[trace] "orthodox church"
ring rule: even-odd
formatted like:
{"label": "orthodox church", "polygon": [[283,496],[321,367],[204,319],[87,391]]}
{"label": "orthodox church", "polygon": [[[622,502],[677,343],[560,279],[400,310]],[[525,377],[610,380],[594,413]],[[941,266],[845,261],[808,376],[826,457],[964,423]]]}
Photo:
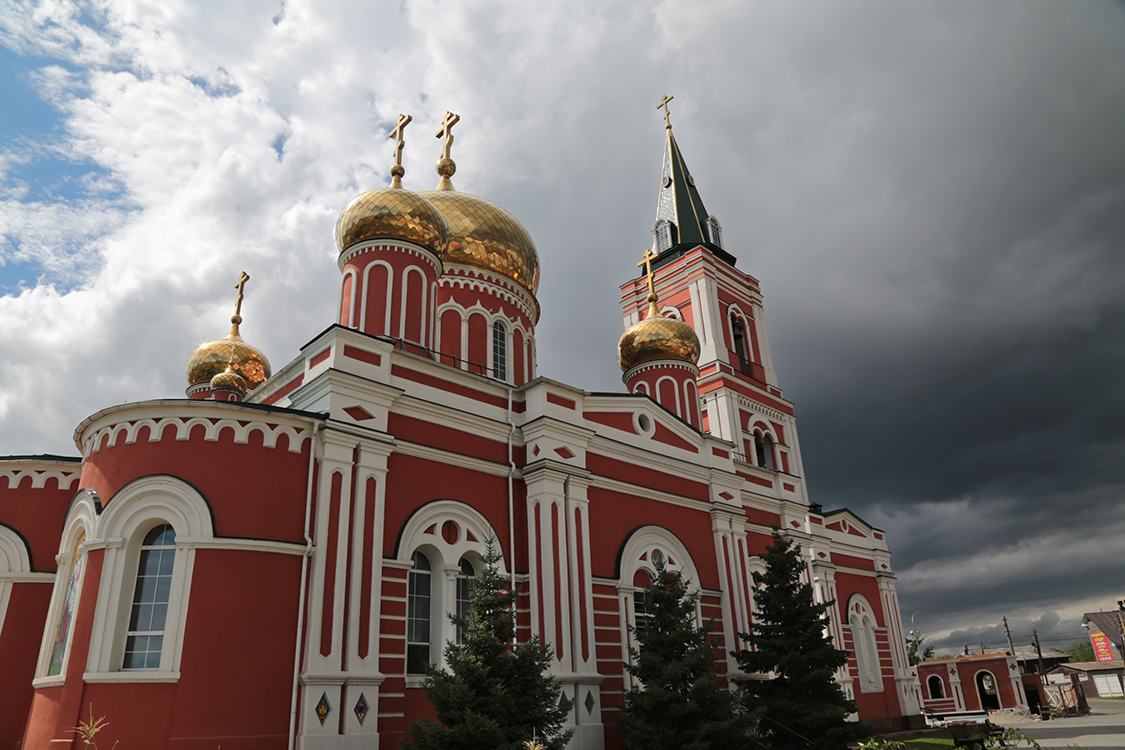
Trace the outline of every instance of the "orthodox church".
{"label": "orthodox church", "polygon": [[[626,690],[631,628],[645,621],[642,587],[661,561],[700,588],[699,621],[713,620],[726,653],[753,619],[753,576],[774,526],[800,543],[818,599],[834,601],[830,635],[852,656],[837,677],[858,706],[858,717],[884,729],[906,727],[919,713],[885,535],[846,509],[826,511],[808,498],[792,403],[784,398],[771,359],[759,282],[740,268],[716,218],[707,212],[667,121],[653,242],[637,275],[620,286],[625,329],[617,350],[624,386],[618,393],[591,393],[539,375],[537,365],[539,260],[534,240],[515,216],[485,199],[453,189],[452,113],[442,120],[438,189],[415,193],[403,187],[402,144],[408,116],[398,118],[392,184],[358,196],[343,208],[336,227],[340,279],[338,317],[275,373],[265,355],[240,337],[244,273],[229,335],[198,348],[188,359],[186,396],[112,405],[87,417],[73,433],[79,457],[28,455],[0,458],[0,750],[76,747],[75,725],[104,716],[109,723],[97,740],[148,750],[395,748],[415,717],[430,710],[421,683],[427,665],[443,663],[443,644],[460,637],[446,615],[468,606],[467,585],[492,539],[518,592],[517,635],[540,634],[572,705],[573,749],[618,748],[612,725]],[[622,258],[616,271],[629,276],[633,261]]]}

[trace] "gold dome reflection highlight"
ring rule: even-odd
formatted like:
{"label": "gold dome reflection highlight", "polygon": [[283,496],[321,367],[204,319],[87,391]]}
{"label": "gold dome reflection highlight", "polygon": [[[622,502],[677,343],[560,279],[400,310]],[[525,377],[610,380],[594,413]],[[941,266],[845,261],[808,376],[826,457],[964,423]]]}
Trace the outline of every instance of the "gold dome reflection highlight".
{"label": "gold dome reflection highlight", "polygon": [[538,254],[530,234],[514,216],[499,206],[479,197],[449,190],[418,193],[439,209],[444,216],[449,232],[445,256],[447,260],[492,271],[515,281],[534,294],[539,285],[539,261]]}
{"label": "gold dome reflection highlight", "polygon": [[440,257],[444,254],[448,231],[445,219],[440,211],[429,201],[414,192],[395,188],[381,188],[361,194],[348,203],[339,217],[336,227],[336,240],[340,252],[360,242],[379,239],[396,239],[410,242],[428,249]]}
{"label": "gold dome reflection highlight", "polygon": [[619,340],[617,354],[620,367],[624,372],[642,363],[658,360],[669,360],[680,361],[696,365],[700,352],[700,343],[697,335],[691,327],[681,321],[656,315],[638,322],[625,331]]}

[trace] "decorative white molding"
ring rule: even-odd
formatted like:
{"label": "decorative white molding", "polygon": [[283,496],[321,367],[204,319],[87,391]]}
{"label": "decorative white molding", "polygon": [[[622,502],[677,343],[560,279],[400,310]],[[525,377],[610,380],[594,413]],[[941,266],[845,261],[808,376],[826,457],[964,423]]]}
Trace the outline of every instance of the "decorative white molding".
{"label": "decorative white molding", "polygon": [[[31,489],[43,489],[48,479],[56,479],[60,490],[70,490],[72,485],[80,478],[81,472],[80,468],[70,471],[64,469],[48,468],[20,468],[0,469],[0,478],[8,477],[8,488],[14,491],[27,476],[32,478]],[[0,466],[8,465],[8,461],[0,461]]]}
{"label": "decorative white molding", "polygon": [[170,425],[175,428],[175,441],[189,441],[192,429],[198,426],[205,427],[204,440],[210,442],[218,442],[224,429],[233,429],[234,443],[247,444],[251,432],[258,431],[263,435],[263,448],[276,448],[278,438],[283,434],[289,437],[289,453],[300,453],[306,440],[312,434],[310,429],[281,424],[271,424],[261,421],[248,421],[225,418],[213,422],[210,417],[166,417],[157,419],[145,418],[120,422],[102,427],[83,440],[83,454],[86,458],[101,450],[103,438],[108,435],[109,439],[106,448],[113,448],[123,435],[125,444],[136,443],[141,427],[149,427],[148,443],[159,442],[163,439],[165,429]]}
{"label": "decorative white molding", "polygon": [[350,247],[338,257],[338,267],[342,271],[347,262],[360,255],[379,252],[397,252],[416,257],[426,261],[434,268],[436,274],[440,276],[443,270],[441,261],[431,252],[416,245],[384,239],[379,239],[358,243]]}

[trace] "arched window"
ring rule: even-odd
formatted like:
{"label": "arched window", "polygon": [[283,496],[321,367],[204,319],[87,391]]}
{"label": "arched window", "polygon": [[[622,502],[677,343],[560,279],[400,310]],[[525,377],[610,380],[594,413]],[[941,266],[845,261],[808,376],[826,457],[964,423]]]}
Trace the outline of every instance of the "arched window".
{"label": "arched window", "polygon": [[[463,619],[468,617],[470,609],[470,581],[475,575],[474,565],[466,558],[462,557],[459,562],[460,572],[457,578],[456,589],[456,613],[459,618]],[[464,640],[464,626],[458,624],[456,635],[457,644]]]}
{"label": "arched window", "polygon": [[722,231],[719,222],[715,216],[712,215],[707,218],[706,224],[709,238],[711,243],[721,248],[722,246]]}
{"label": "arched window", "polygon": [[663,252],[671,248],[672,244],[672,227],[670,222],[664,219],[660,219],[656,223],[653,230],[655,251],[659,253]]}
{"label": "arched window", "polygon": [[409,674],[424,674],[430,658],[430,641],[431,567],[429,559],[421,552],[415,551],[412,558],[413,565],[408,575],[407,623],[407,650],[406,667]]}
{"label": "arched window", "polygon": [[746,343],[746,338],[745,325],[741,317],[731,315],[730,320],[734,350],[739,363],[739,368],[741,372],[746,373],[750,371],[749,367],[750,363]]}
{"label": "arched window", "polygon": [[500,321],[495,321],[493,325],[493,375],[496,379],[503,380],[507,380],[507,332],[504,324]]}
{"label": "arched window", "polygon": [[[433,500],[415,511],[402,527],[396,558],[404,564],[410,563],[411,567],[407,575],[407,602],[406,665],[407,687],[419,687],[427,665],[445,666],[444,643],[461,641],[464,633],[451,622],[450,614],[464,616],[468,613],[470,581],[481,570],[489,539],[498,540],[498,535],[482,514],[467,504],[453,500]],[[497,563],[500,574],[507,577],[506,567],[502,558]],[[496,540],[497,551],[503,551]]]}
{"label": "arched window", "polygon": [[126,637],[123,669],[160,669],[164,635],[170,596],[176,550],[175,545],[176,533],[170,525],[162,524],[149,531],[142,542],[129,622]]}
{"label": "arched window", "polygon": [[78,597],[86,561],[86,553],[80,549],[85,539],[85,532],[79,532],[69,559],[69,570],[66,587],[52,645],[47,675],[57,675],[62,673],[72,630],[74,616],[78,601]]}
{"label": "arched window", "polygon": [[931,675],[927,681],[928,690],[930,695],[930,699],[944,699],[944,683],[939,675]]}
{"label": "arched window", "polygon": [[874,631],[876,624],[874,613],[866,599],[861,594],[853,594],[849,601],[848,610],[848,621],[851,631],[854,655],[859,675],[859,684],[864,693],[881,692],[883,687],[877,644]]}
{"label": "arched window", "polygon": [[774,460],[773,442],[770,436],[755,432],[754,437],[756,464],[758,467],[776,471]]}

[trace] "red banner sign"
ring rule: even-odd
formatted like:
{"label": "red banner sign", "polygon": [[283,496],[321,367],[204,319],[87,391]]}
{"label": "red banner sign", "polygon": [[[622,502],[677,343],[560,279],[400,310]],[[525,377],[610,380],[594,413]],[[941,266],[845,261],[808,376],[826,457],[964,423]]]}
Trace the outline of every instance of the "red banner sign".
{"label": "red banner sign", "polygon": [[1098,661],[1113,661],[1113,655],[1109,638],[1102,632],[1091,632],[1090,637]]}

